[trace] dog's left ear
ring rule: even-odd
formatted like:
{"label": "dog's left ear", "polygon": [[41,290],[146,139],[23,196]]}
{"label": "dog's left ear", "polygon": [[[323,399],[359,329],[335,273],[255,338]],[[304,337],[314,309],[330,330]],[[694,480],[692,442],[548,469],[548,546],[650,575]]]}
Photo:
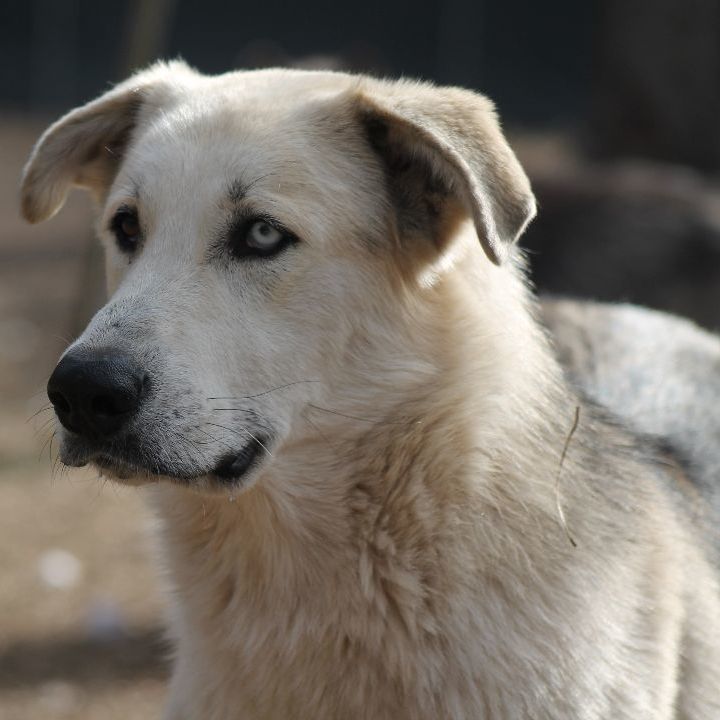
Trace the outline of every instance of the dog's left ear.
{"label": "dog's left ear", "polygon": [[159,62],[136,74],[92,101],[71,111],[49,127],[36,144],[25,167],[20,190],[21,210],[25,219],[33,223],[48,219],[61,208],[72,186],[85,188],[100,198],[110,185],[121,163],[124,151],[141,115],[151,113],[169,102],[175,85],[180,85],[197,75],[180,60],[167,63]]}
{"label": "dog's left ear", "polygon": [[[436,218],[449,210],[441,206],[453,203],[472,218],[479,239],[488,257],[498,265],[504,260],[511,245],[516,241],[535,214],[536,208],[529,181],[502,133],[492,104],[487,98],[466,90],[406,82],[390,83],[367,81],[356,89],[353,103],[371,143],[383,158],[394,200],[408,226]],[[441,217],[436,226],[444,227]],[[425,217],[418,221],[418,211]]]}

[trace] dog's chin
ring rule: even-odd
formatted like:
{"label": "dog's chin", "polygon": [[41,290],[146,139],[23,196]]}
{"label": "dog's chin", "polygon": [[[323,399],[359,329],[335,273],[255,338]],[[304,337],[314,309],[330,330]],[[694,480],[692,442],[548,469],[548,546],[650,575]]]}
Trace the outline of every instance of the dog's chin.
{"label": "dog's chin", "polygon": [[257,477],[259,468],[270,453],[268,449],[269,440],[264,437],[253,439],[235,452],[226,453],[206,469],[200,469],[196,467],[184,467],[180,464],[170,467],[162,462],[105,452],[89,451],[83,448],[73,446],[72,442],[63,442],[60,452],[60,459],[66,466],[79,467],[90,465],[96,468],[102,476],[124,485],[139,486],[166,481],[191,489],[216,493],[228,492],[235,493],[252,485]]}
{"label": "dog's chin", "polygon": [[153,473],[146,469],[137,465],[124,462],[105,455],[100,455],[93,458],[89,464],[97,468],[101,476],[108,478],[121,484],[133,486],[139,486],[157,482],[165,476],[158,473]]}

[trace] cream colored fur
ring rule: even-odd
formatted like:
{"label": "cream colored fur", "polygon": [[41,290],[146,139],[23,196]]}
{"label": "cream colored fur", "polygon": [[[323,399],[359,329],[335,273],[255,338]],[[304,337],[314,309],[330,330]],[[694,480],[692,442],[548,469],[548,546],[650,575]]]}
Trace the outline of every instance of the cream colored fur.
{"label": "cream colored fur", "polygon": [[[163,390],[142,430],[177,467],[195,469],[189,482],[118,459],[118,475],[154,483],[147,491],[160,519],[162,552],[171,588],[170,628],[176,649],[166,720],[402,720],[601,720],[716,720],[720,715],[720,602],[717,574],[706,559],[701,538],[669,492],[663,471],[631,437],[567,388],[539,325],[513,243],[534,212],[528,182],[499,131],[489,102],[467,91],[330,74],[266,71],[207,78],[175,64],[156,66],[61,120],[40,141],[25,173],[22,208],[31,221],[56,212],[72,183],[90,187],[100,200],[112,298],[73,347],[122,343],[148,358]],[[224,209],[223,189],[238,176],[251,187],[244,201],[281,219],[301,241],[272,265],[219,267],[206,253]],[[224,487],[209,471],[220,448],[194,432],[225,412],[211,440],[228,446],[250,431],[246,410],[261,415],[275,431],[266,458],[240,483]],[[142,251],[129,263],[104,229],[119,203],[136,203],[145,224]]]}

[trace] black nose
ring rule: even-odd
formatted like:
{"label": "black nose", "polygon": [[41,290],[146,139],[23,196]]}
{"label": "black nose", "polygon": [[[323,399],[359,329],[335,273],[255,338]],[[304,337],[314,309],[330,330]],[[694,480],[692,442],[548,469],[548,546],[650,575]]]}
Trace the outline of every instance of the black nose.
{"label": "black nose", "polygon": [[91,352],[80,350],[71,351],[57,365],[48,382],[47,394],[62,425],[72,432],[90,438],[106,438],[118,432],[138,411],[146,382],[146,374],[126,353],[107,350],[100,352]]}

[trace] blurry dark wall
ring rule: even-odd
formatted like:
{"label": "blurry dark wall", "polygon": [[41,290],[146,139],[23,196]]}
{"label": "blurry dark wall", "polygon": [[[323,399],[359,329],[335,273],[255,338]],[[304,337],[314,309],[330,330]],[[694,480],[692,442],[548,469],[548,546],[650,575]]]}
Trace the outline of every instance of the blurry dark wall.
{"label": "blurry dark wall", "polygon": [[720,167],[720,2],[715,0],[605,0],[596,45],[596,77],[592,123],[594,150],[602,156],[638,155],[671,162],[682,163],[716,173]]}
{"label": "blurry dark wall", "polygon": [[287,63],[313,54],[340,57],[354,69],[413,76],[482,89],[498,101],[505,117],[519,124],[552,123],[578,120],[588,104],[595,3],[558,0],[551,7],[525,0],[437,0],[388,2],[384,0],[296,2],[229,2],[225,0],[168,0],[112,2],[105,0],[6,0],[0,6],[0,40],[4,61],[0,66],[0,101],[6,109],[60,111],[88,99],[129,72],[128,51],[137,17],[164,17],[152,54],[168,57],[181,56],[204,72],[214,73],[252,64]]}

